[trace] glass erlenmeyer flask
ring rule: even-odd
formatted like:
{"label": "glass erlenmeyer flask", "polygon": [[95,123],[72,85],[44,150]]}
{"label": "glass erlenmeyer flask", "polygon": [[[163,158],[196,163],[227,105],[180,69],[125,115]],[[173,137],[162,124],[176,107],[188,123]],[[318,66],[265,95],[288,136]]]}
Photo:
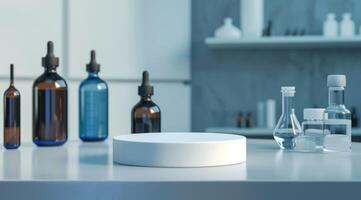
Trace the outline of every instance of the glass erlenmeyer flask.
{"label": "glass erlenmeyer flask", "polygon": [[295,91],[295,87],[281,87],[282,99],[282,114],[274,130],[273,134],[275,139],[279,146],[283,149],[294,149],[295,145],[296,145],[295,140],[296,137],[302,133],[302,129],[298,120],[295,114],[293,106],[294,100]]}

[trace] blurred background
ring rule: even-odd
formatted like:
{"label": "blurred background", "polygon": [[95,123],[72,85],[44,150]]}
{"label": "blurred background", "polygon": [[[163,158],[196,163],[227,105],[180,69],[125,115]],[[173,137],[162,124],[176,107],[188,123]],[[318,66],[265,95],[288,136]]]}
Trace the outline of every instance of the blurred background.
{"label": "blurred background", "polygon": [[[191,68],[192,80],[192,130],[199,131],[206,129],[214,131],[237,132],[249,133],[253,131],[237,129],[237,119],[240,112],[244,121],[248,112],[252,117],[251,127],[258,127],[259,102],[269,99],[275,100],[275,119],[271,121],[277,121],[281,113],[281,99],[280,86],[296,86],[296,98],[295,107],[298,119],[301,123],[303,117],[303,108],[324,107],[328,106],[328,92],[326,81],[328,74],[345,74],[347,78],[347,83],[345,99],[346,105],[350,110],[353,106],[356,111],[353,115],[354,130],[352,134],[360,134],[357,128],[358,112],[361,108],[361,93],[359,92],[361,72],[361,58],[360,27],[361,23],[360,0],[257,0],[229,0],[214,0],[210,2],[205,0],[192,1],[192,63]],[[241,39],[218,39],[214,35],[215,30],[222,26],[225,17],[230,17],[237,28],[241,28],[242,34]],[[246,16],[252,24],[263,23],[263,34],[260,38],[248,37],[246,30],[242,30],[242,20]],[[327,36],[324,27],[329,13],[334,13],[339,35],[335,36]],[[353,35],[342,36],[340,34],[345,13],[350,13],[354,26]],[[262,132],[262,135],[272,135],[272,127],[266,127],[266,129],[254,129],[255,134]],[[262,14],[251,14],[260,12],[262,8]],[[245,121],[240,126],[245,127]],[[267,26],[271,20],[271,27]],[[246,4],[250,7],[242,7]],[[205,42],[206,37],[210,39]]]}
{"label": "blurred background", "polygon": [[[46,53],[46,44],[49,39],[55,42],[55,53],[60,59],[59,73],[67,80],[69,88],[69,139],[78,139],[78,88],[81,80],[87,78],[86,65],[89,61],[91,48],[97,51],[97,59],[101,66],[100,77],[108,82],[110,90],[109,104],[110,108],[109,118],[110,136],[115,135],[130,133],[131,115],[131,109],[139,100],[137,88],[140,83],[142,70],[149,70],[151,80],[155,87],[154,101],[162,108],[163,131],[189,131],[191,119],[190,112],[191,103],[190,88],[190,21],[190,0],[156,0],[152,1],[140,0],[36,0],[32,1],[16,0],[0,0],[0,7],[0,67],[0,87],[2,92],[9,86],[9,63],[15,63],[15,85],[22,94],[21,115],[22,141],[31,141],[32,129],[32,85],[34,81],[44,70],[41,65],[41,59]],[[1,121],[1,131],[3,126],[3,115]],[[3,113],[2,102],[0,109]],[[1,141],[4,134],[0,134]]]}
{"label": "blurred background", "polygon": [[[281,113],[281,98],[280,87],[286,85],[296,85],[296,101],[295,108],[299,121],[302,121],[303,107],[326,107],[328,103],[328,94],[326,79],[328,74],[342,73],[347,75],[346,102],[347,107],[356,111],[354,115],[356,123],[361,106],[359,89],[361,73],[361,38],[360,34],[361,16],[361,0],[257,0],[262,6],[242,7],[242,2],[251,0],[133,0],[34,0],[30,1],[18,0],[0,0],[0,67],[0,88],[2,92],[8,87],[9,63],[15,63],[15,84],[22,94],[22,141],[31,141],[32,104],[31,93],[32,83],[42,72],[41,59],[46,53],[46,42],[51,39],[55,44],[55,54],[60,57],[59,73],[69,82],[69,139],[78,139],[78,88],[80,81],[86,77],[85,66],[89,61],[90,49],[96,49],[97,59],[101,66],[100,76],[108,82],[110,89],[110,135],[126,134],[130,132],[130,110],[138,102],[137,90],[143,70],[149,70],[151,80],[155,87],[154,101],[159,105],[162,111],[162,131],[209,131],[271,135],[272,127]],[[328,13],[334,13],[337,23],[341,23],[344,13],[350,13],[354,26],[354,35],[347,37],[326,37],[324,27]],[[222,26],[225,18],[231,18],[234,27],[240,29],[242,34],[237,38],[216,37],[215,32]],[[246,16],[252,27],[261,24],[260,37],[248,37],[242,26],[242,21]],[[251,13],[260,13],[257,17]]]}

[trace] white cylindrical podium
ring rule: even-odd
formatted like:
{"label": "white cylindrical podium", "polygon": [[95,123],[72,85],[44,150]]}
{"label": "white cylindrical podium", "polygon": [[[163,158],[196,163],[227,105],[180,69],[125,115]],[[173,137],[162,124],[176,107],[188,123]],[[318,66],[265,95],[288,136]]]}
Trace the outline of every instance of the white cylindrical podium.
{"label": "white cylindrical podium", "polygon": [[244,136],[216,133],[192,133],[154,133],[119,135],[113,138],[113,161],[120,164],[141,166],[158,167],[200,167],[228,165],[241,163],[246,161],[246,139]]}

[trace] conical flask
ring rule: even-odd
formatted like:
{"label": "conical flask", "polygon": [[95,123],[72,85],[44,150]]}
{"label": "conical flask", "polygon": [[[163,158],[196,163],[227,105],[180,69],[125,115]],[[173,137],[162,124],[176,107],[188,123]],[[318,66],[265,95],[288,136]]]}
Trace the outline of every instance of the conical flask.
{"label": "conical flask", "polygon": [[283,149],[293,149],[296,145],[295,141],[296,137],[302,133],[302,129],[298,120],[297,119],[293,106],[295,93],[295,87],[281,87],[282,99],[282,114],[273,132],[274,138],[279,146]]}

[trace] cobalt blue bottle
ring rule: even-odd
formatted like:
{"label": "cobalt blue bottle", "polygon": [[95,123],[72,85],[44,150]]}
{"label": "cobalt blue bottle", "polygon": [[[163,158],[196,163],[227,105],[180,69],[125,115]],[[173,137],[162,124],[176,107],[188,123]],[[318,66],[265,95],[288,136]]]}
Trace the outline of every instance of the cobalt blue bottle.
{"label": "cobalt blue bottle", "polygon": [[108,88],[107,83],[103,80],[99,78],[98,74],[100,70],[100,65],[96,61],[96,55],[94,49],[91,52],[91,59],[89,64],[87,64],[86,69],[88,73],[88,77],[81,82],[79,89],[79,136],[82,141],[101,141],[105,140],[108,136]]}

